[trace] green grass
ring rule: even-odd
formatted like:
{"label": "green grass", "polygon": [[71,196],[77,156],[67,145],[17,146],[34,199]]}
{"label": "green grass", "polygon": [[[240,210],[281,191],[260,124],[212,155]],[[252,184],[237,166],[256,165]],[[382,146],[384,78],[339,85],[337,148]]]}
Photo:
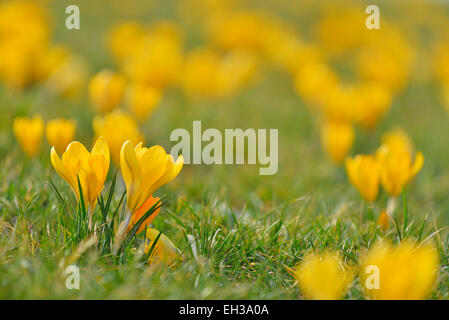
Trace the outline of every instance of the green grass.
{"label": "green grass", "polygon": [[[176,179],[156,193],[171,198],[152,225],[173,240],[182,253],[182,259],[174,269],[145,264],[137,249],[144,240],[140,236],[127,250],[125,259],[118,261],[100,247],[93,246],[74,261],[81,269],[81,290],[66,290],[64,266],[76,249],[78,241],[70,240],[66,232],[70,229],[69,208],[62,206],[50,184],[50,178],[64,197],[75,203],[69,188],[54,171],[49,161],[50,147],[44,143],[39,158],[26,159],[12,136],[11,120],[15,115],[39,112],[47,119],[57,116],[75,117],[78,121],[77,139],[90,146],[92,136],[91,121],[93,114],[85,97],[72,101],[43,97],[36,88],[19,95],[0,89],[0,299],[66,298],[75,299],[299,299],[302,295],[288,271],[298,263],[308,251],[338,250],[349,265],[356,265],[360,255],[378,239],[386,236],[398,242],[403,236],[424,239],[430,236],[439,249],[441,263],[438,284],[432,298],[449,299],[448,247],[449,235],[446,226],[449,222],[449,120],[438,100],[438,91],[435,84],[412,83],[404,93],[395,99],[394,106],[375,132],[368,133],[358,130],[353,154],[372,152],[379,144],[381,133],[397,125],[402,126],[425,156],[424,169],[406,190],[407,210],[399,199],[395,215],[398,224],[383,234],[376,226],[377,215],[386,206],[387,196],[383,193],[372,207],[367,207],[349,183],[343,168],[333,166],[322,153],[316,121],[294,91],[289,76],[268,68],[265,78],[232,99],[200,102],[189,100],[176,89],[167,93],[161,106],[142,128],[146,135],[147,145],[160,144],[170,150],[169,133],[176,128],[192,129],[192,120],[202,120],[203,128],[279,128],[279,172],[273,176],[259,176],[258,166],[238,165],[207,166],[203,165],[186,165]],[[87,57],[93,71],[113,65],[103,46],[102,32],[119,16],[119,10],[110,9],[110,16],[97,18],[103,7],[92,4],[83,19],[80,32],[70,32],[63,29],[65,1],[52,3],[55,20],[55,41],[67,43]],[[150,20],[156,16],[169,16],[169,10],[163,7],[147,14],[132,12],[124,15]],[[116,208],[125,189],[119,174],[110,208]],[[363,297],[357,277],[345,298],[358,299]],[[103,195],[106,200],[116,170],[112,166]]]}

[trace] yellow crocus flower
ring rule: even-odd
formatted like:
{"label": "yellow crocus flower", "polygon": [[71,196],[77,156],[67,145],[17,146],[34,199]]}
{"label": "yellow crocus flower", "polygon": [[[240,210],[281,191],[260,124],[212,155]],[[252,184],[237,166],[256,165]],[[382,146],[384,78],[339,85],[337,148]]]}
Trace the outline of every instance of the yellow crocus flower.
{"label": "yellow crocus flower", "polygon": [[400,127],[393,129],[382,135],[381,142],[381,146],[386,146],[390,149],[396,152],[408,152],[412,154],[414,150],[413,142],[411,140],[407,135]]}
{"label": "yellow crocus flower", "polygon": [[374,129],[382,117],[387,113],[391,106],[392,100],[393,99],[391,91],[385,86],[379,83],[373,83],[369,82],[361,85],[359,90],[360,98],[360,102],[359,108],[360,118],[359,120],[362,126],[368,129]]}
{"label": "yellow crocus flower", "polygon": [[431,245],[416,246],[409,239],[396,246],[388,242],[384,241],[377,243],[367,254],[362,260],[361,267],[361,271],[362,285],[364,285],[367,296],[372,299],[389,300],[414,300],[427,298],[431,292],[436,279],[439,266],[439,259],[436,249]]}
{"label": "yellow crocus flower", "polygon": [[44,123],[41,116],[37,115],[32,118],[24,117],[16,117],[13,122],[13,131],[15,136],[18,141],[24,152],[27,156],[32,157],[36,155],[39,149],[41,142],[43,134],[44,128]]}
{"label": "yellow crocus flower", "polygon": [[424,163],[424,155],[419,151],[414,154],[413,146],[410,140],[402,130],[396,130],[384,135],[383,142],[376,155],[379,164],[380,180],[382,185],[389,195],[394,197],[400,194],[403,188],[421,169]]}
{"label": "yellow crocus flower", "polygon": [[83,194],[83,198],[90,213],[92,214],[94,208],[98,197],[103,188],[106,177],[109,169],[110,159],[109,147],[106,141],[103,137],[99,137],[92,148],[91,152],[87,151],[83,144],[77,141],[71,142],[62,156],[62,161],[59,157],[54,146],[51,150],[51,162],[57,173],[70,185],[79,202],[80,199],[78,181],[79,180]]}
{"label": "yellow crocus flower", "polygon": [[76,122],[72,119],[67,119],[59,118],[48,121],[46,127],[46,134],[47,140],[50,145],[54,146],[57,152],[62,154],[68,145],[73,139],[75,134],[76,126]]}
{"label": "yellow crocus flower", "polygon": [[332,300],[341,299],[348,288],[348,286],[352,280],[352,273],[346,269],[337,254],[328,251],[321,255],[315,253],[311,253],[305,256],[303,260],[297,267],[295,271],[295,277],[304,295],[307,299],[320,300]]}
{"label": "yellow crocus flower", "polygon": [[93,105],[98,111],[103,112],[108,112],[112,110],[117,107],[120,103],[123,97],[125,89],[126,82],[125,78],[121,75],[113,72],[109,70],[102,70],[93,76],[89,83],[89,96],[91,101]]}
{"label": "yellow crocus flower", "polygon": [[402,192],[402,188],[420,171],[424,163],[424,157],[422,153],[418,151],[415,156],[414,161],[409,153],[405,152],[395,152],[385,146],[383,146],[378,150],[377,155],[380,171],[380,180],[384,188],[390,196],[397,196]]}
{"label": "yellow crocus flower", "polygon": [[159,88],[143,83],[134,83],[128,87],[126,97],[127,106],[139,121],[144,121],[156,108],[159,104],[162,98],[162,92]]}
{"label": "yellow crocus flower", "polygon": [[125,141],[130,140],[136,145],[138,143],[143,141],[144,139],[139,130],[137,123],[132,117],[120,110],[114,110],[114,111],[104,116],[98,116],[93,119],[93,127],[95,134],[97,137],[101,136],[105,138],[109,146],[113,160],[116,165],[120,165],[120,151],[122,146]]}
{"label": "yellow crocus flower", "polygon": [[166,153],[163,147],[157,145],[150,148],[144,148],[140,142],[136,147],[130,139],[123,144],[121,149],[120,156],[121,171],[126,185],[127,193],[127,206],[130,214],[134,214],[147,200],[155,190],[174,179],[180,171],[183,165],[183,156],[179,156],[176,163],[171,155]]}
{"label": "yellow crocus flower", "polygon": [[[178,250],[176,247],[168,237],[163,234],[160,234],[159,238],[154,246],[150,256],[147,262],[161,262],[167,265],[170,265],[179,257]],[[148,254],[160,232],[153,228],[148,228],[146,231],[145,249],[145,253]]]}
{"label": "yellow crocus flower", "polygon": [[324,150],[335,164],[341,164],[345,158],[347,154],[351,148],[354,140],[354,130],[351,124],[343,122],[339,122],[329,121],[322,126],[321,133],[321,139]]}
{"label": "yellow crocus flower", "polygon": [[347,158],[345,162],[346,170],[350,181],[354,187],[358,190],[360,194],[366,201],[371,202],[377,198],[379,185],[379,170],[377,162],[375,157],[371,155],[364,155],[360,154],[352,158]]}

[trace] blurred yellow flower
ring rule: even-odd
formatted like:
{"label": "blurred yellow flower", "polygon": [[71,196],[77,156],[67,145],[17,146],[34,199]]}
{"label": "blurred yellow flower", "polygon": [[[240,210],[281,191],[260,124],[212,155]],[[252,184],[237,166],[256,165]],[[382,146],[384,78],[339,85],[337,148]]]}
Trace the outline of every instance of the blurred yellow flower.
{"label": "blurred yellow flower", "polygon": [[267,39],[266,34],[273,18],[266,13],[250,11],[227,11],[211,16],[207,25],[207,29],[210,38],[213,43],[222,48],[228,50],[232,50],[237,49],[249,51],[260,52],[265,48]]}
{"label": "blurred yellow flower", "polygon": [[153,86],[142,83],[133,83],[128,87],[127,92],[125,97],[127,106],[139,121],[143,121],[148,118],[155,109],[159,104],[162,98],[162,94],[161,90]]}
{"label": "blurred yellow flower", "polygon": [[374,129],[377,124],[382,117],[387,113],[391,106],[392,100],[393,99],[391,91],[385,86],[379,83],[368,82],[361,85],[359,89],[360,99],[360,103],[358,107],[359,108],[358,112],[360,115],[358,120],[362,126],[368,129]]}
{"label": "blurred yellow flower", "polygon": [[150,148],[144,148],[140,142],[135,148],[133,142],[129,140],[122,145],[120,156],[121,171],[126,185],[127,193],[127,206],[130,213],[133,214],[142,206],[153,193],[157,189],[174,179],[180,171],[183,165],[183,156],[179,156],[176,163],[171,155],[166,153],[162,147],[157,145]]}
{"label": "blurred yellow flower", "polygon": [[68,145],[74,138],[76,127],[76,123],[74,119],[69,119],[57,118],[59,119],[54,119],[47,122],[46,129],[46,135],[49,145],[54,146],[58,153],[62,154]]}
{"label": "blurred yellow flower", "polygon": [[408,136],[401,128],[398,127],[383,134],[381,140],[381,145],[387,147],[391,150],[393,150],[396,152],[407,152],[413,155],[414,149],[413,143]]}
{"label": "blurred yellow flower", "polygon": [[[148,228],[146,232],[145,247],[145,253],[149,254],[151,248],[153,248],[150,256],[148,260],[149,263],[156,262],[161,262],[167,265],[173,264],[179,256],[178,250],[169,238],[157,230],[153,228]],[[154,243],[159,235],[158,241],[154,245]]]}
{"label": "blurred yellow flower", "polygon": [[377,162],[375,157],[371,155],[364,155],[360,154],[352,158],[347,158],[345,162],[346,168],[347,173],[350,181],[353,185],[359,192],[362,197],[368,202],[376,200],[378,194],[379,184],[379,170]]}
{"label": "blurred yellow flower", "polygon": [[136,52],[126,59],[123,64],[123,70],[126,75],[134,81],[154,86],[162,89],[178,80],[183,61],[181,36],[177,26],[168,22],[159,22],[152,26],[144,36]]}
{"label": "blurred yellow flower", "polygon": [[351,148],[354,140],[354,130],[352,125],[344,122],[339,122],[329,121],[324,123],[321,130],[321,137],[322,145],[325,151],[332,161],[336,164],[341,164],[344,160],[346,156]]}
{"label": "blurred yellow flower", "polygon": [[328,11],[315,27],[315,31],[326,52],[330,54],[339,56],[360,45],[367,30],[365,27],[364,14],[360,14],[364,9],[357,6],[345,6],[341,2],[329,7]]}
{"label": "blurred yellow flower", "polygon": [[141,133],[136,122],[132,117],[120,110],[114,110],[114,111],[103,116],[96,116],[93,120],[93,126],[94,132],[97,137],[102,136],[107,142],[111,151],[111,155],[113,160],[116,165],[119,165],[120,161],[120,151],[122,146],[125,141],[130,140],[136,145],[138,143],[143,141],[144,139]]}
{"label": "blurred yellow flower", "polygon": [[65,98],[71,98],[76,96],[82,92],[86,85],[88,76],[88,68],[85,61],[81,58],[72,54],[70,54],[49,74],[44,84],[49,91]]}
{"label": "blurred yellow flower", "polygon": [[124,94],[126,83],[125,79],[122,75],[113,72],[109,70],[102,70],[96,74],[92,77],[89,83],[89,95],[91,102],[96,109],[101,112],[108,112],[112,110],[118,106],[121,102]]}
{"label": "blurred yellow flower", "polygon": [[70,185],[79,202],[80,200],[78,178],[80,183],[84,200],[91,215],[97,201],[97,196],[101,193],[109,169],[110,159],[109,148],[107,142],[103,137],[99,137],[95,143],[90,153],[86,149],[83,144],[77,141],[71,142],[62,156],[62,162],[53,146],[51,150],[51,161],[54,168],[59,175]]}
{"label": "blurred yellow flower", "polygon": [[249,82],[253,77],[256,71],[256,59],[253,55],[246,52],[236,51],[232,51],[223,56],[215,49],[207,47],[197,48],[189,52],[185,61],[182,80],[183,87],[189,95],[211,98],[233,94]]}
{"label": "blurred yellow flower", "polygon": [[341,299],[346,292],[353,278],[352,273],[345,267],[337,254],[328,251],[322,254],[311,253],[305,256],[303,260],[296,268],[295,273],[295,277],[300,287],[302,292],[307,299],[320,300],[332,300]]}
{"label": "blurred yellow flower", "polygon": [[394,92],[400,91],[405,87],[410,76],[410,72],[413,68],[414,57],[413,50],[406,41],[404,36],[400,31],[384,22],[380,32],[370,33],[366,34],[370,36],[364,37],[367,43],[360,51],[356,58],[356,62],[359,75],[363,80],[377,82],[385,86]]}
{"label": "blurred yellow flower", "polygon": [[436,249],[431,245],[415,245],[409,240],[407,240],[396,246],[386,241],[379,242],[372,248],[368,252],[361,262],[361,273],[362,285],[364,285],[366,294],[370,299],[391,300],[415,300],[428,298],[435,283],[439,267],[439,258]]}
{"label": "blurred yellow flower", "polygon": [[48,18],[45,11],[41,5],[34,1],[3,1],[0,5],[0,78],[8,87],[19,90],[35,82],[37,77],[36,73],[41,62],[41,57],[48,45],[49,39],[49,31]]}
{"label": "blurred yellow flower", "polygon": [[107,40],[109,47],[117,62],[121,63],[134,54],[138,49],[144,37],[145,33],[144,27],[140,23],[136,21],[127,21],[118,24],[113,27],[110,31],[108,35]]}
{"label": "blurred yellow flower", "polygon": [[42,119],[38,114],[32,118],[24,117],[16,117],[13,122],[13,131],[16,138],[22,148],[24,152],[27,156],[32,157],[36,155],[39,149],[42,139],[44,128],[44,123]]}
{"label": "blurred yellow flower", "polygon": [[338,84],[338,77],[326,64],[321,61],[316,61],[315,59],[311,59],[310,63],[304,63],[295,76],[295,87],[299,95],[311,106],[321,106],[326,99],[326,95],[323,95],[323,92],[329,92],[335,88]]}
{"label": "blurred yellow flower", "polygon": [[424,163],[424,155],[419,151],[414,154],[410,141],[406,135],[400,132],[395,133],[390,133],[384,136],[383,143],[376,153],[376,157],[379,164],[380,180],[382,185],[389,195],[394,197],[398,195],[402,192],[402,188],[420,171]]}

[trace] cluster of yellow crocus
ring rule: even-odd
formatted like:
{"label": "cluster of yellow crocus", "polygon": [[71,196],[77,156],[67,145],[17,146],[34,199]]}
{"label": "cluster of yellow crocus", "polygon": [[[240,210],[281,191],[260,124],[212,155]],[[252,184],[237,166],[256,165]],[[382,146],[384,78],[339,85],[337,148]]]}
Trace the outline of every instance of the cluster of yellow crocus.
{"label": "cluster of yellow crocus", "polygon": [[[29,157],[33,157],[38,153],[44,132],[44,121],[40,115],[36,115],[33,117],[16,117],[13,122],[13,132],[23,151]],[[62,152],[74,138],[76,127],[76,122],[72,119],[59,118],[48,121],[45,130],[48,143],[56,148],[58,152]]]}
{"label": "cluster of yellow crocus", "polygon": [[396,129],[385,134],[382,139],[382,144],[377,150],[374,155],[362,155],[362,154],[347,158],[345,163],[348,176],[350,181],[364,199],[368,202],[372,202],[376,200],[378,193],[379,184],[381,184],[387,193],[392,197],[398,196],[406,185],[422,168],[424,161],[424,157],[421,151],[415,151],[412,143],[407,135],[400,129]]}
{"label": "cluster of yellow crocus", "polygon": [[305,256],[302,261],[295,269],[294,275],[305,298],[309,299],[330,300],[342,299],[348,290],[356,272],[355,270],[359,269],[360,282],[366,297],[370,299],[389,300],[393,299],[406,300],[415,300],[428,298],[434,287],[439,267],[439,259],[437,251],[433,245],[427,244],[416,245],[410,240],[406,240],[396,246],[385,240],[377,242],[374,246],[359,258],[359,267],[351,268],[342,261],[338,253],[329,251],[322,253],[310,253]]}
{"label": "cluster of yellow crocus", "polygon": [[[172,156],[166,153],[162,146],[154,146],[150,148],[143,147],[141,141],[136,147],[132,141],[128,140],[122,146],[120,154],[120,165],[127,192],[127,213],[125,218],[117,232],[117,236],[120,245],[126,233],[130,232],[132,228],[160,199],[152,196],[155,191],[175,178],[183,167],[183,159],[181,155],[175,162]],[[90,153],[79,141],[72,141],[60,158],[55,148],[51,148],[51,161],[57,173],[69,184],[77,199],[81,202],[81,196],[91,217],[98,197],[103,189],[110,165],[110,153],[107,140],[100,136],[96,141]],[[166,262],[173,259],[174,247],[164,235],[161,243],[156,244],[155,253],[164,252],[159,254],[160,258]],[[137,231],[137,233],[144,231],[160,211],[160,206],[144,221]],[[150,228],[148,240],[154,241],[157,235],[154,230]]]}
{"label": "cluster of yellow crocus", "polygon": [[[314,44],[304,44],[298,39],[292,41],[293,36],[280,38],[287,42],[281,47],[284,56],[295,57],[296,64],[287,68],[293,75],[296,90],[319,119],[321,124],[321,140],[323,148],[334,163],[341,165],[352,147],[355,132],[354,126],[359,126],[365,129],[373,130],[389,110],[395,93],[405,87],[410,76],[410,71],[414,60],[412,49],[404,39],[403,32],[384,20],[381,29],[370,33],[364,28],[363,7],[352,4],[348,6],[339,3],[337,10],[333,4],[324,4],[324,16],[316,24],[314,30],[318,41]],[[350,83],[344,82],[330,66],[328,60],[341,58],[354,54],[354,81]]]}
{"label": "cluster of yellow crocus", "polygon": [[50,43],[50,28],[47,13],[42,3],[26,0],[10,0],[0,3],[0,79],[6,86],[16,90],[20,90],[36,83],[43,83],[55,93],[65,96],[71,96],[79,92],[86,75],[84,64],[81,59],[70,53],[68,49],[60,46],[55,46]]}

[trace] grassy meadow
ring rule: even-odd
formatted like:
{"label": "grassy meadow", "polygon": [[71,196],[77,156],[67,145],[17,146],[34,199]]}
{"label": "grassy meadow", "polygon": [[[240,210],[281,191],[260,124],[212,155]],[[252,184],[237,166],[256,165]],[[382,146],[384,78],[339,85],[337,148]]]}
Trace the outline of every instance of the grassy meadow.
{"label": "grassy meadow", "polygon": [[[412,45],[415,62],[402,89],[395,91],[389,109],[372,130],[365,130],[356,123],[353,145],[347,156],[372,153],[381,145],[383,133],[400,126],[424,157],[424,165],[416,177],[405,185],[386,228],[379,228],[378,217],[387,205],[389,194],[382,190],[374,202],[365,201],[348,179],[344,163],[336,164],[323,152],[321,126],[323,119],[297,91],[291,73],[261,58],[251,83],[241,87],[235,94],[218,97],[192,97],[176,84],[164,89],[163,98],[151,116],[138,124],[145,139],[144,146],[162,145],[168,153],[173,144],[169,138],[173,129],[184,128],[191,132],[193,120],[201,120],[203,128],[216,128],[223,132],[228,128],[274,128],[279,130],[279,168],[275,175],[259,176],[259,165],[201,165],[185,164],[176,179],[154,192],[156,196],[164,195],[162,210],[150,226],[165,234],[179,250],[177,262],[169,267],[159,263],[148,263],[142,256],[144,235],[137,235],[117,258],[108,248],[110,239],[102,234],[96,244],[81,248],[90,231],[80,232],[73,219],[82,210],[69,186],[55,171],[50,160],[51,145],[43,137],[38,154],[26,157],[13,132],[14,117],[39,114],[46,120],[61,117],[75,119],[77,124],[75,138],[90,150],[96,136],[91,121],[98,113],[91,106],[87,91],[89,78],[102,69],[120,70],[105,42],[105,34],[117,23],[130,20],[148,24],[161,19],[171,20],[183,31],[184,53],[208,41],[195,13],[197,3],[211,1],[148,1],[128,0],[126,6],[120,1],[76,1],[80,9],[81,30],[67,30],[65,8],[74,1],[41,1],[50,16],[51,43],[62,44],[83,58],[88,67],[89,77],[78,95],[68,98],[48,93],[39,84],[16,90],[0,82],[0,299],[302,299],[306,297],[291,271],[310,253],[337,252],[342,262],[356,273],[342,296],[346,299],[365,299],[363,280],[357,275],[361,258],[381,239],[390,239],[395,245],[408,238],[419,243],[432,243],[439,256],[438,272],[428,299],[449,299],[448,247],[449,200],[449,117],[441,97],[441,80],[435,75],[432,55],[437,44],[445,38],[440,27],[424,25],[418,14],[437,11],[446,18],[447,7],[427,7],[418,1],[387,5],[380,0],[381,17],[398,24]],[[232,1],[230,6],[264,10],[285,20],[305,42],[312,43],[322,50],[326,61],[345,81],[355,81],[352,50],[348,50],[336,58],[329,54],[310,29],[325,16],[325,2],[303,1]],[[126,189],[118,165],[111,161],[102,196],[105,201],[113,187],[107,220],[117,208],[117,219],[124,212],[123,195]],[[70,263],[80,267],[80,290],[67,290],[64,269]],[[363,21],[365,1],[342,1],[341,5],[359,9]],[[97,204],[94,215],[100,225],[102,204]],[[110,231],[117,231],[117,221]],[[328,95],[323,87],[322,97]]]}

